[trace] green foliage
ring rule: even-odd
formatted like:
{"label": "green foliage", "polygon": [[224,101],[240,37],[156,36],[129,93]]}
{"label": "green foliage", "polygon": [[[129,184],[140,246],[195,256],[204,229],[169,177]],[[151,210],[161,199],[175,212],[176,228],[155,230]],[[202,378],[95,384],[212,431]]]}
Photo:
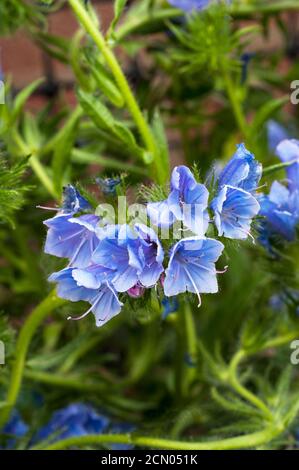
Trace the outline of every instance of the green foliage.
{"label": "green foliage", "polygon": [[[286,124],[293,137],[298,138],[298,109],[286,107],[290,81],[298,78],[298,64],[289,51],[290,42],[295,41],[284,10],[298,12],[298,2],[238,1],[226,6],[220,1],[200,12],[185,16],[164,2],[148,0],[115,2],[113,20],[105,35],[91,2],[77,2],[87,17],[78,16],[79,30],[72,39],[52,35],[46,27],[46,17],[62,5],[60,1],[1,1],[0,5],[0,34],[10,34],[23,25],[40,49],[68,67],[74,78],[77,102],[74,109],[70,108],[62,91],[37,111],[30,108],[30,96],[43,90],[44,80],[35,81],[17,93],[6,83],[6,104],[0,106],[0,285],[0,338],[7,347],[7,363],[1,375],[0,422],[10,395],[17,404],[33,433],[48,421],[53,412],[72,402],[84,401],[92,404],[113,419],[134,424],[137,435],[156,439],[151,446],[165,448],[165,439],[180,441],[180,445],[201,444],[206,448],[260,448],[283,449],[296,446],[294,431],[298,425],[298,369],[290,364],[290,343],[299,338],[298,310],[299,262],[298,239],[289,244],[273,238],[274,253],[268,254],[259,244],[227,242],[225,252],[217,268],[229,267],[225,274],[219,274],[219,295],[205,295],[200,309],[192,295],[179,295],[179,309],[163,318],[164,306],[163,281],[141,298],[127,301],[122,313],[97,330],[91,317],[79,322],[65,321],[69,317],[81,316],[86,304],[60,301],[49,291],[48,275],[64,266],[60,259],[43,254],[45,234],[44,219],[53,215],[35,206],[43,205],[57,208],[61,201],[62,185],[73,183],[93,206],[107,199],[95,183],[96,176],[121,178],[117,191],[142,202],[164,200],[167,196],[170,167],[184,163],[191,168],[198,182],[209,182],[210,197],[216,192],[215,176],[207,173],[212,166],[216,172],[233,154],[236,144],[243,140],[265,167],[262,191],[267,192],[272,180],[285,178],[285,171],[269,149],[266,130],[269,118]],[[263,50],[274,24],[279,26],[281,45]],[[33,388],[44,397],[44,407],[37,407],[33,397]],[[164,243],[166,262],[173,239]],[[18,445],[25,448],[30,446],[30,439],[22,439]],[[254,51],[247,64],[242,54]],[[212,223],[207,235],[214,237]],[[245,26],[238,21],[246,18]]]}
{"label": "green foliage", "polygon": [[32,188],[23,182],[24,174],[28,166],[28,159],[15,165],[10,168],[8,168],[6,163],[0,155],[0,218],[2,223],[4,222],[14,226],[14,222],[15,212],[21,209],[25,201],[26,192]]}

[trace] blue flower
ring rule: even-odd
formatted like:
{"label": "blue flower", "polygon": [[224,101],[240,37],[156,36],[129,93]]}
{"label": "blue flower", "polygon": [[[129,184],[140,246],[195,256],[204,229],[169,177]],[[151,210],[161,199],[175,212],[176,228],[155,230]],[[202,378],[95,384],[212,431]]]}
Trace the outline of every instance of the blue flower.
{"label": "blue flower", "polygon": [[142,270],[142,262],[139,256],[138,247],[139,249],[139,243],[136,235],[134,235],[128,225],[117,225],[115,226],[108,226],[106,230],[106,236],[103,236],[93,254],[92,259],[95,264],[100,265],[113,270],[114,272],[112,283],[117,292],[124,292],[138,283],[138,275]]}
{"label": "blue flower", "polygon": [[164,270],[163,266],[164,252],[157,235],[154,230],[142,224],[135,224],[135,230],[138,234],[139,246],[138,252],[142,265],[141,271],[138,275],[138,278],[141,284],[146,287],[151,287],[156,284]]}
{"label": "blue flower", "polygon": [[185,166],[179,166],[174,168],[171,178],[170,193],[167,200],[156,203],[149,203],[147,206],[147,211],[151,221],[155,225],[161,227],[168,227],[173,224],[176,220],[184,222],[182,223],[198,236],[203,236],[207,230],[209,219],[207,208],[209,193],[204,185],[197,183],[191,171]]}
{"label": "blue flower", "polygon": [[189,12],[193,11],[194,10],[200,10],[204,8],[209,4],[211,0],[168,0],[171,5],[184,11]]}
{"label": "blue flower", "polygon": [[61,212],[68,214],[73,214],[82,211],[90,210],[92,208],[88,202],[73,185],[69,184],[63,188],[63,200],[61,208]]}
{"label": "blue flower", "polygon": [[174,296],[180,293],[189,292],[197,294],[200,302],[200,293],[214,293],[218,292],[217,274],[215,263],[220,256],[224,248],[223,244],[216,240],[208,238],[191,237],[178,241],[172,248],[170,254],[170,258],[164,282],[164,291],[166,296]]}
{"label": "blue flower", "polygon": [[170,298],[164,297],[161,302],[163,307],[162,314],[162,319],[164,320],[171,314],[177,312],[179,307],[179,303],[176,297],[174,297]]}
{"label": "blue flower", "polygon": [[134,233],[127,225],[110,226],[106,229],[106,233],[99,242],[98,246],[92,257],[94,263],[113,270],[113,275],[111,281],[117,292],[126,292],[139,283],[145,287],[151,287],[155,285],[164,269],[162,264],[164,256],[162,246],[155,232],[151,229],[142,224],[136,224]]}
{"label": "blue flower", "polygon": [[246,239],[250,233],[250,229],[252,218],[258,214],[260,209],[260,206],[257,200],[248,192],[242,189],[227,185],[222,187],[222,188],[216,197],[212,201],[211,206],[215,215],[214,221],[218,231],[219,236],[224,236],[233,239]]}
{"label": "blue flower", "polygon": [[54,442],[58,440],[74,437],[78,437],[90,434],[100,434],[106,431],[109,425],[109,419],[105,416],[99,413],[91,406],[81,403],[74,403],[66,407],[53,413],[53,415],[49,422],[43,427],[39,431],[35,437],[34,442],[49,440],[50,442]]}
{"label": "blue flower", "polygon": [[242,189],[249,192],[254,192],[257,188],[262,175],[262,165],[256,161],[254,155],[248,151],[243,143],[237,146],[237,150],[234,155],[219,175],[218,184],[218,189],[220,189],[224,186],[227,185]]}
{"label": "blue flower", "polygon": [[273,120],[269,120],[267,123],[267,131],[268,145],[271,152],[275,152],[276,149],[279,143],[284,140],[289,138],[289,135],[287,131],[282,125],[277,122]]}
{"label": "blue flower", "polygon": [[262,244],[268,248],[271,246],[271,237],[278,236],[288,241],[293,241],[296,235],[296,226],[299,221],[299,190],[291,191],[276,180],[272,185],[269,195],[262,195],[259,199],[261,207],[260,214],[266,218],[261,223],[260,229],[261,235],[260,240]]}
{"label": "blue flower", "polygon": [[96,228],[100,218],[92,214],[83,215],[79,217],[70,217],[70,215],[58,214],[58,215],[45,221],[44,224],[49,228],[44,249],[45,253],[64,258],[68,258],[70,266],[83,268],[87,266],[91,263],[91,256],[97,245],[99,240],[96,234]]}
{"label": "blue flower", "polygon": [[68,317],[72,319],[78,320],[83,318],[92,311],[96,320],[96,326],[100,327],[119,313],[123,305],[119,300],[110,282],[113,271],[100,266],[91,266],[85,269],[79,269],[67,268],[52,274],[49,278],[50,281],[58,283],[57,289],[57,293],[59,297],[75,302],[81,300],[89,302],[91,306],[84,314],[76,318]]}
{"label": "blue flower", "polygon": [[99,185],[104,195],[109,196],[115,196],[116,194],[116,188],[120,183],[121,182],[120,178],[106,178],[104,179],[99,177],[95,179],[97,180],[96,181]]}
{"label": "blue flower", "polygon": [[2,430],[2,434],[4,434],[8,439],[6,443],[6,448],[9,449],[15,447],[18,440],[26,435],[29,429],[27,425],[22,419],[18,411],[14,410],[13,411],[9,420]]}
{"label": "blue flower", "polygon": [[299,191],[299,140],[292,139],[288,140],[284,140],[280,142],[276,149],[276,153],[282,162],[295,162],[286,168],[288,180],[288,186],[291,191],[298,189]]}

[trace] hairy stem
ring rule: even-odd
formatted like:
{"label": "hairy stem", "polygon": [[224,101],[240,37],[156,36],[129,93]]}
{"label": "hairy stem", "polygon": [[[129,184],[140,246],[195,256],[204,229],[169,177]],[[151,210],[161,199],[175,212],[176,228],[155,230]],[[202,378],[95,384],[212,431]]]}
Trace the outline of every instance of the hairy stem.
{"label": "hairy stem", "polygon": [[282,429],[273,427],[269,427],[259,432],[221,440],[203,442],[189,441],[179,441],[126,434],[113,434],[91,435],[64,439],[45,447],[37,447],[34,449],[53,450],[61,450],[70,447],[80,447],[90,445],[101,445],[109,443],[118,443],[129,444],[141,447],[148,447],[158,449],[169,450],[234,450],[248,448],[253,448],[268,443],[281,433]]}
{"label": "hairy stem", "polygon": [[[159,180],[160,183],[163,183],[163,171],[161,171],[158,160],[158,152],[153,134],[142,113],[125,76],[115,56],[104,37],[95,24],[84,7],[79,0],[69,0],[69,3],[79,21],[86,31],[92,38],[105,59],[123,96],[134,121],[144,142],[146,149],[153,158],[153,165],[156,169],[155,177]],[[147,159],[145,158],[143,163],[147,163]]]}
{"label": "hairy stem", "polygon": [[17,400],[21,385],[23,376],[26,358],[31,340],[37,329],[43,321],[49,314],[52,311],[56,308],[64,304],[66,301],[57,297],[54,290],[31,312],[31,313],[25,322],[22,328],[17,341],[16,348],[15,360],[13,364],[12,369],[9,386],[6,399],[6,406],[0,410],[0,429],[6,422],[9,419],[10,413]]}
{"label": "hairy stem", "polygon": [[240,362],[246,357],[246,353],[242,350],[239,350],[233,358],[230,364],[229,371],[229,381],[234,390],[238,393],[244,398],[251,403],[256,407],[262,411],[266,418],[272,421],[273,419],[273,415],[265,403],[243,386],[239,380],[237,372],[238,367]]}

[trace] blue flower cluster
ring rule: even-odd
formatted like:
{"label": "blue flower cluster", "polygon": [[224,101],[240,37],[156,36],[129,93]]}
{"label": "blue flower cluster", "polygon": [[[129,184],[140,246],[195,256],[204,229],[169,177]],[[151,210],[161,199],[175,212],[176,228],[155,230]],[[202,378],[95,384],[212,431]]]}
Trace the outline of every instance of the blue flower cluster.
{"label": "blue flower cluster", "polygon": [[261,224],[259,241],[272,253],[273,243],[277,240],[293,241],[295,239],[297,226],[299,222],[299,141],[292,139],[285,139],[280,142],[276,149],[276,153],[283,163],[289,164],[286,168],[287,179],[286,180],[286,185],[274,180],[268,195],[263,194],[259,198],[261,208],[260,213],[264,218]]}
{"label": "blue flower cluster", "polygon": [[[92,311],[96,319],[96,325],[101,326],[120,312],[123,304],[119,297],[126,294],[134,298],[140,297],[146,289],[154,287],[159,283],[163,288],[166,297],[172,297],[181,293],[190,292],[197,295],[200,303],[200,293],[218,293],[217,271],[215,265],[225,247],[219,240],[205,236],[212,220],[220,236],[236,239],[246,239],[250,233],[252,218],[258,214],[260,207],[255,196],[255,192],[263,169],[242,143],[232,158],[220,174],[218,180],[216,194],[210,206],[215,216],[211,220],[209,213],[209,192],[205,185],[198,183],[190,170],[184,166],[175,167],[172,173],[169,196],[164,201],[147,203],[147,213],[151,223],[150,227],[136,222],[132,227],[126,224],[99,226],[100,218],[93,213],[81,213],[88,208],[87,201],[70,186],[67,191],[68,201],[54,218],[44,221],[48,229],[44,252],[70,260],[67,267],[51,275],[49,280],[57,283],[57,292],[60,297],[73,301],[86,300],[91,306],[78,320]],[[180,239],[166,252],[158,235],[159,230],[171,227],[178,223],[182,226],[180,233],[187,232],[186,237]],[[169,263],[164,268],[164,262],[167,258]]]}
{"label": "blue flower cluster", "polygon": [[27,433],[29,429],[27,425],[23,420],[18,412],[14,410],[11,415],[10,419],[1,431],[1,435],[5,438],[5,449],[10,449],[17,446],[19,440],[24,437]]}
{"label": "blue flower cluster", "polygon": [[[74,437],[78,437],[92,434],[97,435],[106,432],[113,433],[126,432],[130,432],[134,430],[134,426],[127,423],[114,423],[106,416],[100,413],[90,405],[79,402],[80,403],[73,403],[61,409],[54,412],[47,424],[40,428],[31,440],[31,445],[35,445],[43,441],[51,443],[64,439]],[[6,448],[11,449],[16,447],[17,440],[26,436],[28,441],[29,426],[24,422],[18,412],[14,411],[10,420],[1,433],[8,437],[6,444]],[[126,450],[130,446],[122,445],[118,445],[110,447],[117,450]]]}

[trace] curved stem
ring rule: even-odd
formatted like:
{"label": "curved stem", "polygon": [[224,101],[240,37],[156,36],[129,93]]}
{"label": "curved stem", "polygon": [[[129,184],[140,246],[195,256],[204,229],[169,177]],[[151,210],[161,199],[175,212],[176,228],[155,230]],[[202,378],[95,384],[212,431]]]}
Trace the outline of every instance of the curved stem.
{"label": "curved stem", "polygon": [[21,385],[23,376],[26,358],[30,343],[33,336],[37,329],[50,312],[61,305],[63,305],[66,301],[57,297],[54,290],[31,312],[31,313],[24,323],[17,341],[15,359],[12,369],[11,377],[6,399],[6,405],[0,412],[0,429],[5,422],[9,419],[10,413],[17,400]]}
{"label": "curved stem", "polygon": [[233,358],[230,364],[229,371],[229,381],[232,386],[240,395],[251,403],[256,407],[261,410],[266,417],[271,421],[273,421],[273,416],[271,412],[265,403],[243,386],[238,379],[237,370],[239,363],[246,357],[246,353],[241,349]]}
{"label": "curved stem", "polygon": [[64,439],[45,447],[36,447],[33,449],[54,450],[61,450],[70,447],[81,447],[85,445],[98,445],[110,443],[120,443],[133,445],[141,447],[148,447],[157,449],[170,450],[233,450],[245,448],[253,448],[268,443],[280,434],[283,431],[274,427],[272,428],[269,427],[259,432],[231,438],[216,441],[198,442],[179,441],[126,434],[108,434],[83,436]]}
{"label": "curved stem", "polygon": [[[124,74],[114,54],[102,34],[98,29],[86,10],[80,2],[80,0],[69,0],[69,3],[77,17],[79,21],[86,31],[92,38],[105,59],[125,100],[125,101],[132,116],[148,151],[154,159],[154,164],[157,165],[158,151],[157,153],[156,143],[151,130],[146,121],[142,113]],[[163,176],[163,172],[158,171],[155,176],[160,180]],[[147,163],[146,156],[143,163]]]}

